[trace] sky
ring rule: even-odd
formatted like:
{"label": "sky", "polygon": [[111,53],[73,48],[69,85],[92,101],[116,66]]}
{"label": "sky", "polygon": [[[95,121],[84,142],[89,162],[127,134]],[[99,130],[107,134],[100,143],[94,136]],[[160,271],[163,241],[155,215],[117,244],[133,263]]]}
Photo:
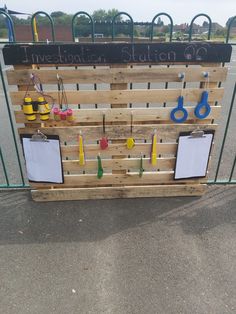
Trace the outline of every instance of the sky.
{"label": "sky", "polygon": [[[93,11],[101,8],[107,10],[112,8],[116,8],[120,11],[125,11],[131,15],[135,21],[151,21],[154,15],[161,12],[165,12],[171,15],[174,21],[174,24],[179,24],[185,22],[190,22],[193,16],[199,13],[205,13],[209,15],[213,22],[217,22],[224,26],[229,17],[236,15],[236,0],[164,0],[160,1],[156,0],[146,0],[142,1],[126,0],[121,0],[117,1],[113,0],[94,0],[78,1],[42,0],[38,1],[20,0],[0,0],[0,7],[2,7],[5,3],[9,9],[29,13],[33,13],[39,10],[43,10],[50,14],[53,11],[61,11],[72,14],[78,11],[85,11],[91,14]],[[204,19],[200,18],[196,22],[200,25]]]}

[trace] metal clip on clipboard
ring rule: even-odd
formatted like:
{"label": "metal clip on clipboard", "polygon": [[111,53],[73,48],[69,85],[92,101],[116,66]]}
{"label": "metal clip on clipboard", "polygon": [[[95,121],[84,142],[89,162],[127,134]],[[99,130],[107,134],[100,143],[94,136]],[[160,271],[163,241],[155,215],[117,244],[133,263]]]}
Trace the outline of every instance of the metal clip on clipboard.
{"label": "metal clip on clipboard", "polygon": [[190,135],[191,138],[200,138],[204,137],[204,133],[205,134],[203,130],[197,129],[195,130],[193,130]]}
{"label": "metal clip on clipboard", "polygon": [[30,141],[37,142],[48,142],[47,136],[44,134],[39,130],[37,130],[37,133],[33,135],[32,136],[30,140]]}

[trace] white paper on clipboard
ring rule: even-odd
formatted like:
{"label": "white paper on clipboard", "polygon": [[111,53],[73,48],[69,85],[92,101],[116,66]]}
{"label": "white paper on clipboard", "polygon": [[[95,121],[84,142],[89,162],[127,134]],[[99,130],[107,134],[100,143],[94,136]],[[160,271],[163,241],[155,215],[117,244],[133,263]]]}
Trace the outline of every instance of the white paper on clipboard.
{"label": "white paper on clipboard", "polygon": [[31,138],[22,137],[22,141],[28,179],[31,181],[38,182],[63,183],[63,176],[61,156],[60,148],[59,139],[47,139],[47,141],[32,141]]}
{"label": "white paper on clipboard", "polygon": [[185,179],[190,178],[205,177],[207,172],[207,168],[214,134],[213,130],[212,132],[206,133],[202,136],[197,137],[190,135],[192,134],[186,135],[180,135],[178,144],[178,148],[176,160],[175,174],[174,179]]}

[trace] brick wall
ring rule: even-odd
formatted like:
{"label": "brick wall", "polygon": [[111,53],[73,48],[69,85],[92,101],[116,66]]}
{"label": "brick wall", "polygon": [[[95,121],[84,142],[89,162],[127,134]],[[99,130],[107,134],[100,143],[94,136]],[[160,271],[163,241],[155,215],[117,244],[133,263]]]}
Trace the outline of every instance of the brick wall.
{"label": "brick wall", "polygon": [[[16,40],[22,42],[31,42],[32,40],[32,34],[30,25],[15,25],[15,30]],[[72,41],[72,36],[71,27],[69,26],[55,26],[55,37],[56,41]],[[51,31],[50,27],[48,26],[42,26],[38,27],[39,40],[42,41],[46,41],[46,39],[52,40]]]}

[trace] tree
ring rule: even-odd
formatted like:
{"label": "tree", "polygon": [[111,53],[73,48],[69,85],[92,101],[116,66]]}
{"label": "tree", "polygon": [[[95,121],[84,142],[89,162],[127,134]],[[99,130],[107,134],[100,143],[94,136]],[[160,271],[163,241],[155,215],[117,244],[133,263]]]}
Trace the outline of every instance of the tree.
{"label": "tree", "polygon": [[92,17],[95,23],[104,22],[108,21],[107,20],[107,12],[105,10],[101,9],[94,11],[92,15]]}
{"label": "tree", "polygon": [[61,11],[55,11],[51,13],[51,17],[54,18],[56,18],[63,17],[64,15],[68,15]]}
{"label": "tree", "polygon": [[57,25],[70,25],[72,20],[72,15],[70,15],[63,13],[64,14],[57,16],[59,17],[53,17],[54,13],[53,15],[54,11],[51,15],[53,18],[54,24]]}
{"label": "tree", "polygon": [[159,15],[157,22],[158,27],[159,26],[163,26],[164,24]]}
{"label": "tree", "polygon": [[[111,22],[114,16],[119,13],[119,10],[113,8],[113,9],[108,10],[107,13],[106,20],[107,22]],[[122,15],[120,15],[116,18],[116,22],[121,22],[122,20]]]}
{"label": "tree", "polygon": [[221,37],[225,37],[226,35],[226,29],[224,28],[222,29],[217,29],[215,33],[215,35]]}
{"label": "tree", "polygon": [[76,22],[74,26],[75,28],[75,33],[77,37],[86,37],[91,36],[91,28],[90,21],[88,17],[84,15],[79,15],[76,20]]}
{"label": "tree", "polygon": [[166,25],[162,27],[163,34],[164,33],[169,33],[170,31],[170,29],[168,25]]}
{"label": "tree", "polygon": [[209,27],[209,23],[206,21],[204,21],[202,25],[202,27],[207,28]]}
{"label": "tree", "polygon": [[[230,17],[226,23],[227,28],[228,27],[231,21],[234,17]],[[236,27],[236,19],[235,19],[231,26],[234,27]]]}

